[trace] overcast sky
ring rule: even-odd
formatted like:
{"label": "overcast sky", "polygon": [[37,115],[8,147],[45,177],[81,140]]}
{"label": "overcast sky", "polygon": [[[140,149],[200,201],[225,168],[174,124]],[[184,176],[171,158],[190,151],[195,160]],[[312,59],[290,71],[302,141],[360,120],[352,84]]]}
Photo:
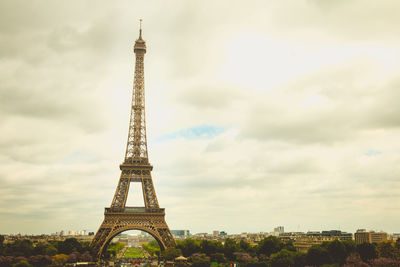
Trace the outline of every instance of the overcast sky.
{"label": "overcast sky", "polygon": [[[160,206],[166,208],[166,219],[171,229],[188,229],[195,233],[222,230],[232,233],[268,231],[281,224],[288,231],[300,231],[337,229],[353,232],[359,228],[400,233],[400,28],[400,1],[337,0],[267,1],[37,1],[2,0],[0,7],[0,233],[47,233],[71,229],[96,231],[104,218],[104,208],[110,205],[120,174],[119,165],[123,160],[127,137],[134,68],[133,45],[138,36],[139,18],[143,18],[143,36],[148,47],[145,59],[146,113],[149,157],[154,169],[152,173]],[[129,201],[137,202],[140,191],[134,190]]]}

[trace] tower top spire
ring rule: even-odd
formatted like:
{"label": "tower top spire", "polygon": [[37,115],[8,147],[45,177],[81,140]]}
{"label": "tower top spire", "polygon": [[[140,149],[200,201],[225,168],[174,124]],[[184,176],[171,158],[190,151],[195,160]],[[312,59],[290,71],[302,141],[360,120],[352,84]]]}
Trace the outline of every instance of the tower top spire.
{"label": "tower top spire", "polygon": [[142,19],[140,19],[140,32],[139,39],[142,39]]}
{"label": "tower top spire", "polygon": [[136,41],[134,47],[134,52],[141,52],[146,53],[146,46],[145,42],[142,38],[142,19],[140,19],[140,26],[139,37]]}

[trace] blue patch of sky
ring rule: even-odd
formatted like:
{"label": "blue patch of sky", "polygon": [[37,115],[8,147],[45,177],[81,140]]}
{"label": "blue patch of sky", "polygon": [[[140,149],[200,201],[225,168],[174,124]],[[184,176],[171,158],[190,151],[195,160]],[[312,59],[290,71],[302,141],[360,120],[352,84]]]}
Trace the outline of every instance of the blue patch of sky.
{"label": "blue patch of sky", "polygon": [[366,151],[364,154],[364,155],[372,157],[370,156],[377,156],[381,154],[382,154],[382,152],[377,150],[369,149],[371,150]]}
{"label": "blue patch of sky", "polygon": [[221,127],[218,127],[210,125],[202,125],[194,127],[193,127],[180,130],[179,131],[157,137],[155,140],[157,142],[161,142],[168,141],[174,139],[180,138],[189,139],[210,139],[222,133],[225,129]]}

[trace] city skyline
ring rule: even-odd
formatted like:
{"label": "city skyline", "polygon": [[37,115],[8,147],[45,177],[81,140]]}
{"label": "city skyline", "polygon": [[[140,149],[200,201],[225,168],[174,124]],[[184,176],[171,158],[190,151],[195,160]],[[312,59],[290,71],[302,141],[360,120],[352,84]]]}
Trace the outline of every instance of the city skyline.
{"label": "city skyline", "polygon": [[123,160],[127,135],[134,69],[133,45],[138,35],[139,19],[143,19],[143,38],[148,46],[145,61],[146,116],[149,159],[154,167],[152,174],[161,208],[165,208],[169,229],[189,229],[193,232],[224,230],[230,233],[269,231],[278,225],[284,225],[286,231],[297,231],[337,229],[353,233],[360,228],[399,232],[400,174],[399,106],[400,38],[395,32],[400,21],[396,11],[400,8],[399,2],[345,1],[325,2],[311,1],[255,1],[251,3],[224,1],[189,2],[173,1],[166,3],[121,1],[116,6],[104,1],[36,1],[32,2],[4,1],[0,4],[0,64],[1,76],[0,130],[2,134],[0,146],[0,227],[3,233],[49,233],[65,229],[88,229],[95,232],[102,220],[104,208],[110,205],[120,172],[118,166]]}

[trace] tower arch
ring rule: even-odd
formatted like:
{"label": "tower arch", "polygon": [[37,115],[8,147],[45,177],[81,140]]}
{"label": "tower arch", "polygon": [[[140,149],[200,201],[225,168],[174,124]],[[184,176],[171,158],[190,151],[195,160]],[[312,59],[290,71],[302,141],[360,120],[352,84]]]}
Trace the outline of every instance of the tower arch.
{"label": "tower arch", "polygon": [[126,227],[121,227],[112,232],[107,238],[104,243],[104,246],[100,249],[98,257],[101,259],[104,255],[110,243],[115,237],[124,232],[130,231],[133,230],[137,230],[145,232],[151,235],[157,242],[159,246],[161,251],[163,251],[167,248],[158,234],[153,230],[148,229],[144,227],[140,227],[124,226]]}

